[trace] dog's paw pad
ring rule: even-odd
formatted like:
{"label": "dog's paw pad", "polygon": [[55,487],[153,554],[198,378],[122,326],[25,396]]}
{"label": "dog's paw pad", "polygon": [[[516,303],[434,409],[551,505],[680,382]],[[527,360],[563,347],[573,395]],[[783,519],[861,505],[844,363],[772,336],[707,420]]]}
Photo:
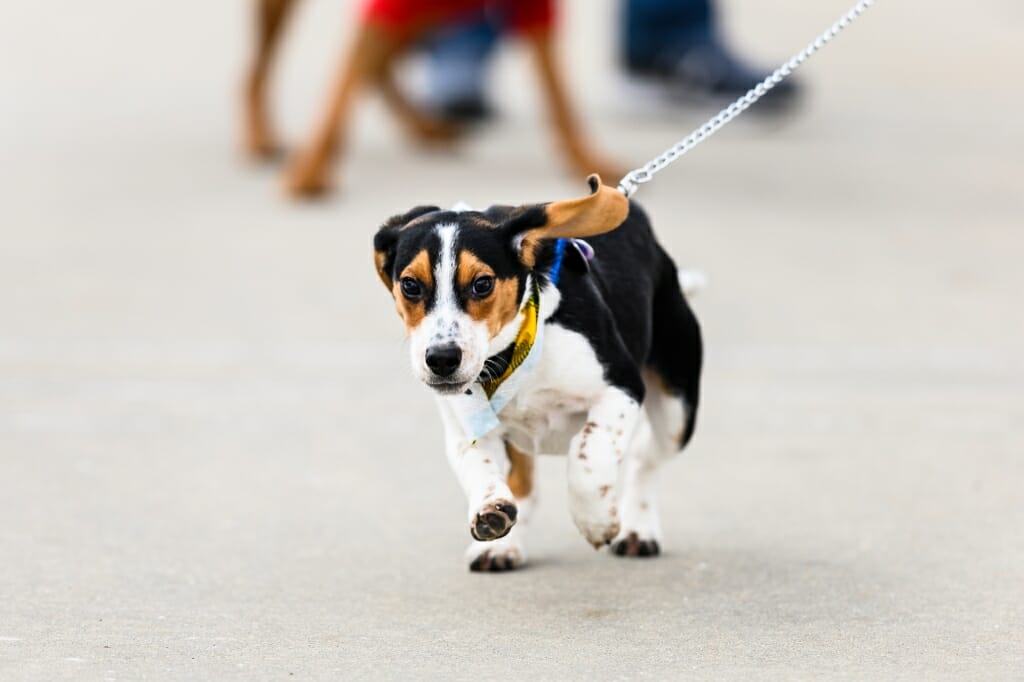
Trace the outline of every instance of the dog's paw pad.
{"label": "dog's paw pad", "polygon": [[630,532],[624,537],[612,543],[611,550],[616,556],[633,557],[654,557],[660,555],[660,547],[658,541],[654,539],[642,539],[634,532]]}
{"label": "dog's paw pad", "polygon": [[477,513],[471,525],[471,533],[474,539],[481,541],[489,541],[498,539],[505,536],[512,528],[517,518],[517,509],[514,503],[504,500],[498,500],[482,507]]}
{"label": "dog's paw pad", "polygon": [[503,549],[486,549],[470,561],[469,568],[471,572],[502,572],[514,570],[523,565],[523,558],[518,549],[512,547]]}

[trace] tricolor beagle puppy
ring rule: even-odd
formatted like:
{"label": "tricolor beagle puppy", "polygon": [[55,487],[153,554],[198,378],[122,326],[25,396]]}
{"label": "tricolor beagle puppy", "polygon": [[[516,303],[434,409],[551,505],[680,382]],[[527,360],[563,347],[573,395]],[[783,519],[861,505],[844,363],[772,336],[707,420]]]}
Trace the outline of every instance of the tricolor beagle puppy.
{"label": "tricolor beagle puppy", "polygon": [[524,530],[533,502],[533,454],[567,454],[570,513],[581,534],[597,548],[610,543],[615,555],[652,557],[660,552],[661,533],[655,505],[655,478],[661,463],[686,445],[694,431],[703,351],[699,325],[687,303],[676,266],[655,239],[645,213],[622,194],[590,176],[591,195],[579,199],[518,207],[492,206],[483,212],[422,206],[388,220],[374,236],[376,268],[409,332],[413,373],[435,391],[444,426],[448,459],[468,499],[468,526],[474,539],[467,556],[471,571],[511,570],[525,563]]}

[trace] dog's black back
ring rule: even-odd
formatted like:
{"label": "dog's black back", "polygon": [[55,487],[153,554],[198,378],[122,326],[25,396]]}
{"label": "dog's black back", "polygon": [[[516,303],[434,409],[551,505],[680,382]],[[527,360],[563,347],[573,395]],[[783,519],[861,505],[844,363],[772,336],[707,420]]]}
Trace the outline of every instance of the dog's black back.
{"label": "dog's black back", "polygon": [[[551,321],[583,334],[591,343],[605,367],[609,382],[624,388],[638,399],[643,399],[645,388],[641,371],[648,368],[656,375],[665,390],[684,399],[690,414],[680,447],[692,436],[698,403],[703,350],[699,325],[680,288],[677,267],[657,241],[645,212],[634,202],[630,202],[630,212],[622,226],[610,232],[586,239],[596,252],[589,264],[573,248],[566,251],[557,284],[563,298]],[[548,244],[538,259],[538,271],[550,270],[555,260],[555,245]]]}

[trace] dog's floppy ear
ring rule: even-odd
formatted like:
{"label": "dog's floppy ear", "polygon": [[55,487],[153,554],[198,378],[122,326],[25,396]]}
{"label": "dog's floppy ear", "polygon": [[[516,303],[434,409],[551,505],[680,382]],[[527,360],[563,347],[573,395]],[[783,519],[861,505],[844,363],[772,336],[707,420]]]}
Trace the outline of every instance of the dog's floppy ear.
{"label": "dog's floppy ear", "polygon": [[590,194],[585,197],[518,209],[505,226],[518,242],[520,258],[529,267],[535,265],[537,247],[544,240],[563,238],[584,238],[606,233],[619,227],[625,220],[629,211],[629,202],[623,193],[614,188],[602,185],[600,177],[595,174],[588,177]]}
{"label": "dog's floppy ear", "polygon": [[378,276],[390,292],[393,288],[393,271],[396,247],[403,229],[418,217],[440,210],[437,206],[418,206],[403,214],[394,216],[387,220],[379,229],[374,238],[374,260]]}

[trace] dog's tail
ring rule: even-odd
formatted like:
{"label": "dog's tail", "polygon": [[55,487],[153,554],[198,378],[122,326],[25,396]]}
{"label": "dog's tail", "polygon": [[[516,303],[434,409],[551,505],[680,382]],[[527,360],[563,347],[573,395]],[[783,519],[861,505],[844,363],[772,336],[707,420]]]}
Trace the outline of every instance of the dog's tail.
{"label": "dog's tail", "polygon": [[686,298],[688,299],[692,298],[705,288],[707,281],[707,277],[701,271],[689,269],[679,269],[677,273],[680,288]]}

